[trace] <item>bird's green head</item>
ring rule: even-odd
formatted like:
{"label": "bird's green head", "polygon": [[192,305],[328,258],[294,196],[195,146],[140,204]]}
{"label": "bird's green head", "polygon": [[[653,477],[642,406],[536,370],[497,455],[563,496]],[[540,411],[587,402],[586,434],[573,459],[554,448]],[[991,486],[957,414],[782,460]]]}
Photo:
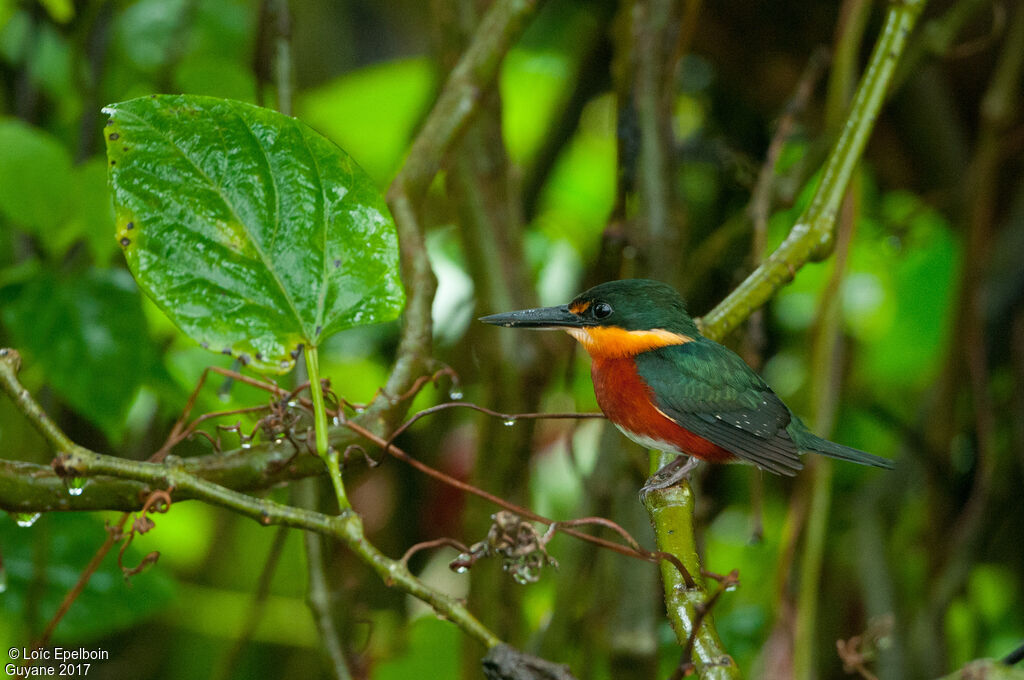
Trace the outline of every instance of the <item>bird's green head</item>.
{"label": "bird's green head", "polygon": [[567,305],[518,311],[482,317],[481,321],[499,326],[539,329],[559,329],[567,331],[583,344],[592,356],[622,356],[635,354],[668,345],[683,344],[694,340],[700,335],[696,325],[687,312],[682,297],[669,285],[646,279],[626,279],[600,284],[578,295]]}

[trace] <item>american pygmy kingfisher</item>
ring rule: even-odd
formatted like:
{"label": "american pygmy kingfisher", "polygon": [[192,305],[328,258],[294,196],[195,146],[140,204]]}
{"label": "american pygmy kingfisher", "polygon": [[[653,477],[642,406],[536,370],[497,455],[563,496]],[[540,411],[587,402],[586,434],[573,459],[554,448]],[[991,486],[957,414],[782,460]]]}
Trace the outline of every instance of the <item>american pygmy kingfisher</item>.
{"label": "american pygmy kingfisher", "polygon": [[678,482],[700,460],[716,463],[741,461],[778,474],[793,476],[802,467],[801,454],[812,452],[851,462],[891,469],[889,460],[824,439],[812,433],[759,376],[734,352],[701,334],[679,294],[672,287],[652,280],[634,279],[603,283],[584,292],[566,305],[509,312],[483,317],[481,322],[508,327],[565,330],[583,345],[591,357],[594,389],[600,409],[623,434],[645,447],[689,456],[684,466],[682,455],[661,469],[645,488],[663,488]]}

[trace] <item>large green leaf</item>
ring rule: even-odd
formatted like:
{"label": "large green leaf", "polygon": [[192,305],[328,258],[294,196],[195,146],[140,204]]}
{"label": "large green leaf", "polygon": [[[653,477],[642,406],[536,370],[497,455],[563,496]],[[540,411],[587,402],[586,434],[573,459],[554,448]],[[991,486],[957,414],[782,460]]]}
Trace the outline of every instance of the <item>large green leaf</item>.
{"label": "large green leaf", "polygon": [[394,319],[405,301],[399,278],[396,227],[370,178],[341,150],[301,122],[269,110],[229,100],[195,96],[153,96],[115,104],[104,110],[112,116],[105,130],[119,241],[138,283],[181,329],[212,350],[230,353],[264,371],[290,370],[300,344],[315,346],[336,330]]}

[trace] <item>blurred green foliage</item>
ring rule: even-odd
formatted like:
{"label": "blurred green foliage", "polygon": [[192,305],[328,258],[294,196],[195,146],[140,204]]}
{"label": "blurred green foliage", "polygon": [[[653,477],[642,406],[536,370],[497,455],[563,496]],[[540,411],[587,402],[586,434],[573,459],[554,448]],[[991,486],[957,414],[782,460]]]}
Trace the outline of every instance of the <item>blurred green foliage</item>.
{"label": "blurred green foliage", "polygon": [[395,60],[349,73],[302,94],[296,105],[299,117],[337,143],[362,165],[383,190],[397,170],[419,122],[425,114],[437,89],[437,73],[428,59]]}
{"label": "blurred green foliage", "polygon": [[148,337],[137,289],[123,270],[95,270],[58,278],[50,271],[43,269],[22,286],[11,285],[6,289],[11,296],[3,309],[3,322],[15,345],[22,348],[37,361],[38,378],[62,377],[52,385],[55,392],[77,411],[101,428],[114,441],[120,440],[128,410],[147,376],[155,381],[159,371],[157,351]]}
{"label": "blurred green foliage", "polygon": [[[104,522],[116,521],[116,514],[104,513],[95,515],[66,514],[41,517],[28,528],[19,527],[8,516],[0,520],[0,540],[2,544],[7,587],[2,595],[6,626],[0,632],[0,638],[9,647],[18,644],[21,635],[12,624],[18,620],[45,623],[78,580],[82,571],[105,538]],[[166,611],[178,595],[178,589],[170,574],[155,569],[134,577],[129,584],[118,565],[116,550],[108,554],[61,623],[53,639],[57,643],[67,645],[95,644],[106,637],[141,626]],[[122,555],[126,567],[136,567],[150,548],[143,536]]]}
{"label": "blurred green foliage", "polygon": [[[997,57],[993,45],[974,56],[922,65],[892,102],[855,182],[857,220],[846,272],[839,287],[845,380],[833,438],[898,460],[893,474],[837,465],[819,614],[819,678],[845,677],[834,647],[888,614],[895,620],[873,666],[881,678],[934,677],[976,658],[1003,656],[1024,639],[1019,603],[1024,589],[1020,447],[1020,263],[1024,214],[1019,156],[996,181],[990,248],[1010,265],[982,270],[986,289],[1001,292],[983,312],[993,401],[995,475],[988,491],[989,506],[965,554],[948,555],[948,541],[978,473],[978,439],[960,353],[972,194],[961,173],[942,177],[936,158],[977,137],[979,101]],[[256,59],[261,39],[259,2],[242,0],[156,0],[75,2],[0,2],[0,341],[24,354],[23,381],[73,439],[98,450],[141,459],[157,450],[207,365],[230,367],[233,360],[203,351],[138,292],[119,254],[102,150],[103,105],[157,92],[203,94],[274,106],[278,92]],[[153,549],[163,556],[126,586],[110,553],[57,630],[54,641],[107,647],[117,662],[98,666],[95,677],[312,677],[330,677],[305,600],[306,575],[300,535],[287,536],[258,622],[253,595],[276,531],[203,504],[175,504],[124,556],[131,566]],[[839,16],[836,5],[762,4],[706,8],[682,64],[671,108],[688,245],[677,256],[693,313],[707,312],[750,269],[750,229],[746,213],[753,177],[804,63],[816,45],[831,42]],[[601,3],[553,0],[506,59],[500,77],[502,131],[513,188],[539,183],[534,207],[523,211],[524,267],[532,284],[524,299],[546,304],[562,303],[586,284],[605,248],[620,173],[620,111],[608,63],[598,77],[588,70],[616,29]],[[444,80],[442,61],[434,55],[437,19],[422,2],[292,3],[296,116],[345,149],[385,191]],[[744,670],[768,667],[782,611],[804,480],[763,480],[760,542],[754,541],[753,469],[730,467],[701,476],[698,515],[708,570],[741,572],[741,587],[724,595],[713,613],[726,647]],[[562,536],[550,548],[565,568],[491,606],[519,643],[540,649],[562,629],[573,642],[559,654],[582,677],[613,678],[615,599],[658,598],[631,586],[647,564],[611,554],[592,555]],[[359,678],[454,677],[480,657],[452,625],[421,615],[340,551],[329,562],[344,643]],[[0,647],[30,644],[104,538],[103,522],[112,516],[55,513],[24,529],[0,515],[0,546],[6,590],[0,594]],[[470,322],[486,309],[465,254],[458,216],[441,180],[425,201],[430,254],[440,285],[434,308],[438,357],[459,369],[463,383],[428,386],[413,408],[445,401],[453,389],[482,402],[498,374],[479,374],[487,346],[499,342]],[[465,498],[390,463],[372,471],[354,464],[349,479],[373,541],[391,555],[443,534],[471,544]],[[529,448],[516,450],[532,509],[560,518],[599,513],[624,522],[627,511],[597,496],[602,424],[539,425]],[[765,320],[764,376],[796,411],[810,415],[816,374],[810,351],[835,261],[805,266],[771,303]],[[781,242],[813,192],[815,163],[829,140],[820,123],[823,93],[817,92],[781,153],[767,235],[769,249]],[[323,344],[321,365],[337,393],[355,404],[368,402],[387,379],[398,324],[343,332]],[[401,441],[411,453],[457,476],[470,477],[504,448],[477,438],[482,420],[449,412],[417,424]],[[587,360],[558,337],[537,399],[543,411],[595,410]],[[0,456],[46,464],[51,455],[6,400],[0,400]],[[266,402],[258,390],[214,378],[197,398],[197,414]],[[660,618],[652,631],[660,677],[670,674],[680,651]],[[621,443],[619,476],[636,492],[643,455]],[[938,134],[917,117],[919,111],[945,112],[958,135]],[[939,577],[951,562],[963,582],[945,600]],[[210,443],[197,437],[175,449],[182,456],[211,454]],[[434,561],[418,555],[410,563],[418,573],[455,556],[443,550]],[[639,270],[634,244],[626,243],[620,275]],[[221,421],[251,432],[256,418],[243,414]],[[203,428],[230,449],[239,435]],[[559,598],[587,587],[571,608]],[[287,489],[273,489],[270,497],[289,502]],[[467,576],[443,575],[467,588]],[[251,622],[251,638],[236,642]]]}

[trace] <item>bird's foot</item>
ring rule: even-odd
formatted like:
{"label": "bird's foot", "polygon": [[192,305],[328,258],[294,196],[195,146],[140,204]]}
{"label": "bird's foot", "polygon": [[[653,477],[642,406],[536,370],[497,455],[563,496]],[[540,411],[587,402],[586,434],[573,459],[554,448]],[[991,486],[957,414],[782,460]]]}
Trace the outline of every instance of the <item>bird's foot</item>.
{"label": "bird's foot", "polygon": [[700,462],[698,458],[680,455],[654,473],[640,490],[641,497],[652,491],[666,489],[678,483],[689,475],[697,466]]}

